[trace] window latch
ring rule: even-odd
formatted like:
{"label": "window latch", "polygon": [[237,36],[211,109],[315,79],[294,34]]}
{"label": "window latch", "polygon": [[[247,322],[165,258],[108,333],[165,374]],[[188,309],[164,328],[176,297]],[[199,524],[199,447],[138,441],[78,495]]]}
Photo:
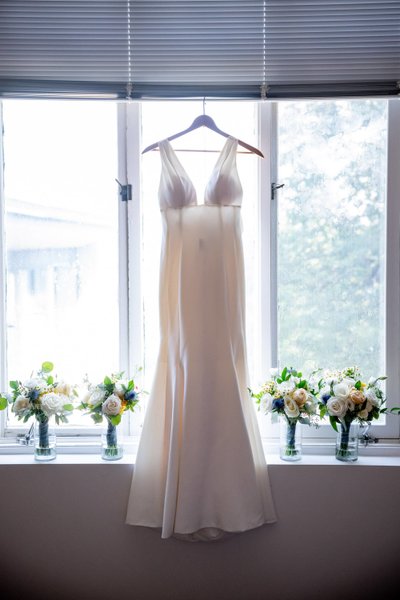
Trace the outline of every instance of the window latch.
{"label": "window latch", "polygon": [[276,196],[276,191],[281,188],[283,188],[285,184],[281,184],[273,183],[271,185],[271,199],[274,200]]}
{"label": "window latch", "polygon": [[124,185],[119,182],[118,179],[115,179],[119,186],[119,191],[121,199],[124,202],[132,200],[132,186],[133,185],[129,184]]}

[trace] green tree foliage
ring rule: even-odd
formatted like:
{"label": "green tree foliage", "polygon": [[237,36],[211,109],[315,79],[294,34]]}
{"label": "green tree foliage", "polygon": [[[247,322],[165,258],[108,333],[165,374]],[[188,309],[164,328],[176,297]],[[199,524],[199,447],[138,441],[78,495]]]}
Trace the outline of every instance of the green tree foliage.
{"label": "green tree foliage", "polygon": [[383,370],[383,317],[385,252],[384,233],[386,178],[387,106],[385,100],[343,100],[337,101],[299,102],[284,103],[279,106],[279,181],[286,183],[278,198],[278,326],[279,364],[300,365],[306,370],[322,366],[342,368],[350,364],[357,364],[365,374],[377,374]]}

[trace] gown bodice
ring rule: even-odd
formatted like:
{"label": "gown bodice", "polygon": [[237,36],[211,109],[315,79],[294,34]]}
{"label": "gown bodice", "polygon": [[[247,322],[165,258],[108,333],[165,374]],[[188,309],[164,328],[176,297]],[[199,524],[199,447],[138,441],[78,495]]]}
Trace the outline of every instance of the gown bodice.
{"label": "gown bodice", "polygon": [[[228,137],[220,153],[205,189],[204,200],[204,205],[229,206],[241,206],[243,192],[237,169],[236,158],[238,139]],[[162,168],[159,189],[159,201],[161,210],[172,208],[176,209],[198,205],[196,191],[192,182],[168,140],[163,140],[159,144]]]}

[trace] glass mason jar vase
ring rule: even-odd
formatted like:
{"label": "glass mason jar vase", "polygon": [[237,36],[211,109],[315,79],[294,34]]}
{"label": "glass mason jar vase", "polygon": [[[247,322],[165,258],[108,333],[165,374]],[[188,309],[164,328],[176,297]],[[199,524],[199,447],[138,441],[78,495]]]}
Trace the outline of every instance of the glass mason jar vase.
{"label": "glass mason jar vase", "polygon": [[123,448],[122,444],[118,441],[117,430],[117,426],[113,425],[110,421],[107,421],[107,431],[102,434],[102,453],[101,455],[102,459],[111,461],[120,459],[123,455]]}
{"label": "glass mason jar vase", "polygon": [[56,457],[56,437],[53,428],[49,428],[49,419],[47,418],[40,421],[35,418],[34,437],[34,459],[37,461],[44,462],[54,460]]}
{"label": "glass mason jar vase", "polygon": [[338,423],[338,432],[336,440],[336,451],[335,455],[336,459],[345,462],[352,462],[357,461],[358,457],[359,429],[359,425],[358,421],[351,421],[353,422]]}
{"label": "glass mason jar vase", "polygon": [[302,432],[300,423],[298,423],[296,419],[288,419],[285,417],[280,417],[280,458],[286,461],[296,461],[300,460],[302,455],[301,438]]}

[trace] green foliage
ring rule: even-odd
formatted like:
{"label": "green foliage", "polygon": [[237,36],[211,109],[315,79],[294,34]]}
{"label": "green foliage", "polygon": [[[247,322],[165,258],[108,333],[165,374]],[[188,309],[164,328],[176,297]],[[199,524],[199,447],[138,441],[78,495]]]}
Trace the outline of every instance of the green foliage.
{"label": "green foliage", "polygon": [[20,385],[18,381],[13,380],[9,382],[10,388],[16,391],[18,391]]}
{"label": "green foliage", "polygon": [[279,223],[278,246],[278,304],[279,364],[302,364],[306,370],[312,370],[318,364],[342,366],[349,363],[359,365],[363,372],[374,373],[382,368],[380,360],[382,350],[380,309],[384,282],[384,245],[382,239],[384,220],[384,164],[386,149],[386,104],[380,100],[354,100],[349,101],[291,102],[279,107],[280,177],[286,186],[279,196],[278,215]]}
{"label": "green foliage", "polygon": [[91,413],[91,417],[95,424],[101,423],[103,421],[103,417],[101,413]]}
{"label": "green foliage", "polygon": [[8,403],[6,398],[1,396],[0,397],[0,410],[2,410],[6,409]]}
{"label": "green foliage", "polygon": [[327,409],[326,406],[322,406],[320,407],[320,411],[319,415],[321,419],[323,419],[327,413]]}
{"label": "green foliage", "polygon": [[43,373],[50,373],[54,368],[54,367],[53,363],[52,363],[48,361],[42,363],[42,367],[41,368]]}
{"label": "green foliage", "polygon": [[337,417],[331,416],[329,416],[330,423],[333,428],[336,432],[338,432],[338,428],[337,425],[338,421]]}
{"label": "green foliage", "polygon": [[108,417],[110,421],[114,426],[118,425],[121,421],[121,414],[119,414],[117,415]]}

